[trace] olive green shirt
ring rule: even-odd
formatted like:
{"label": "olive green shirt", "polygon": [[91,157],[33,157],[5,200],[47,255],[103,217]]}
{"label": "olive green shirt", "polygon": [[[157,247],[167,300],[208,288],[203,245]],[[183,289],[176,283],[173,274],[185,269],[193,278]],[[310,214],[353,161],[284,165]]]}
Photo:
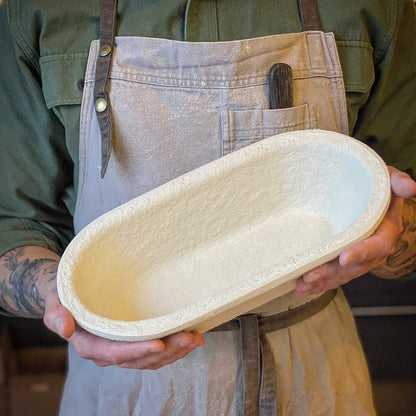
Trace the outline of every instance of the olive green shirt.
{"label": "olive green shirt", "polygon": [[[72,219],[75,204],[78,175],[78,146],[80,107],[82,96],[82,83],[90,42],[99,36],[99,0],[50,1],[46,0],[4,0],[0,7],[0,42],[1,46],[0,93],[0,255],[17,246],[39,245],[61,253],[73,236]],[[388,163],[411,173],[416,171],[416,29],[414,8],[412,0],[317,0],[324,32],[334,32],[343,69],[347,98],[350,133],[373,147]],[[144,36],[193,41],[221,41],[302,31],[296,0],[179,0],[120,0],[118,7],[118,36]]]}

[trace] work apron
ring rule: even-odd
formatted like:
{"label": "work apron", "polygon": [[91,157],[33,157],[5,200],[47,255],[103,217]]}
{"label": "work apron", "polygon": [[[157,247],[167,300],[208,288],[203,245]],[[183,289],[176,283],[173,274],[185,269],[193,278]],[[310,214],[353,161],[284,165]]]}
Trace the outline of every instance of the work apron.
{"label": "work apron", "polygon": [[[319,31],[316,3],[311,0],[298,2],[305,32],[226,42],[185,42],[151,38],[114,37],[116,1],[103,0],[101,12],[101,40],[92,42],[86,71],[80,124],[80,168],[78,194],[74,221],[76,233],[101,214],[182,174],[258,140],[286,131],[317,128],[348,133],[346,102],[341,68],[333,35]],[[101,368],[78,356],[70,345],[69,352],[69,370],[61,408],[61,416],[125,416],[201,416],[338,415],[374,415],[368,372],[351,314],[340,290],[333,299],[327,296],[325,305],[315,296],[298,299],[292,291],[248,314],[250,325],[223,327],[205,334],[206,344],[177,362],[157,370],[128,370],[113,366]],[[245,340],[251,339],[250,324],[270,351],[262,356],[263,367],[272,368],[274,387],[265,391],[261,374],[251,403],[253,395],[246,373],[260,372],[258,363],[244,360]],[[276,63],[289,64],[293,79],[293,95],[290,107],[270,109],[269,70]],[[260,332],[258,316],[279,316],[273,322],[286,322]],[[312,304],[320,305],[319,312],[306,313]],[[187,17],[192,20],[192,2],[188,2]],[[185,39],[193,39],[190,31]]]}

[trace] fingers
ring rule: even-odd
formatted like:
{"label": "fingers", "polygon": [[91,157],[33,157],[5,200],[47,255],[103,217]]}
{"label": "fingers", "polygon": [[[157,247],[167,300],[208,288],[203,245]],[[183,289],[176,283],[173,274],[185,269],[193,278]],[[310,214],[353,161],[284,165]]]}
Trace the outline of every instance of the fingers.
{"label": "fingers", "polygon": [[158,353],[164,350],[165,347],[163,342],[159,340],[155,340],[139,342],[116,341],[96,336],[79,327],[77,327],[74,333],[68,340],[77,352],[82,358],[91,360],[100,365],[120,365],[126,362],[135,360],[139,358],[143,358],[153,353]]}
{"label": "fingers", "polygon": [[296,295],[301,296],[319,293],[336,288],[368,272],[378,266],[385,263],[386,259],[393,250],[397,234],[397,228],[388,221],[384,221],[380,226],[375,233],[371,237],[349,247],[342,252],[339,257],[304,274],[296,283]]}
{"label": "fingers", "polygon": [[123,368],[144,369],[156,369],[174,362],[184,357],[199,346],[203,345],[205,341],[201,334],[194,332],[182,332],[168,336],[162,340],[154,340],[133,342],[117,341],[111,340],[97,336],[77,326],[71,314],[60,302],[57,291],[53,291],[46,297],[44,321],[48,328],[70,342],[78,354],[83,358],[91,360],[98,366],[116,365]]}
{"label": "fingers", "polygon": [[305,274],[296,281],[296,294],[299,296],[305,296],[313,294],[317,294],[338,287],[346,282],[346,279],[349,279],[352,271],[350,266],[349,274],[347,275],[345,270],[343,270],[339,263],[338,259],[335,259]]}
{"label": "fingers", "polygon": [[403,172],[389,166],[389,170],[391,175],[391,184],[392,192],[397,196],[401,198],[408,198],[412,197],[416,195],[416,183],[407,173]]}
{"label": "fingers", "polygon": [[181,333],[174,334],[164,339],[165,347],[163,351],[149,355],[142,360],[141,359],[123,363],[120,367],[127,368],[138,368],[139,365],[141,369],[157,369],[175,362],[178,360],[183,358],[196,348],[204,344],[205,342],[204,338],[198,333],[181,332]]}
{"label": "fingers", "polygon": [[[375,262],[380,262],[388,256],[392,252],[398,235],[402,232],[403,228],[402,217],[403,199],[394,192],[388,209],[381,223],[373,235],[367,239],[348,248],[341,253],[339,261],[342,266],[346,266],[355,262],[368,262],[372,260]],[[392,173],[392,179],[397,173],[401,178],[402,172],[394,170]],[[413,182],[407,174],[403,174]],[[396,182],[393,178],[391,182]],[[395,186],[397,191],[397,183]]]}
{"label": "fingers", "polygon": [[66,340],[71,337],[75,330],[76,326],[75,322],[72,316],[66,308],[61,305],[58,295],[55,289],[55,291],[50,292],[45,301],[45,307],[44,322],[47,327],[52,331],[56,333]]}
{"label": "fingers", "polygon": [[355,263],[358,264],[374,264],[374,268],[384,261],[392,251],[398,234],[400,232],[401,224],[395,224],[387,219],[385,219],[380,225],[373,235],[366,239],[345,249],[339,256],[339,264],[342,266],[347,266]]}
{"label": "fingers", "polygon": [[329,262],[306,273],[296,281],[296,295],[301,296],[319,293],[336,288],[368,272],[378,266],[385,263],[387,258],[393,250],[400,226],[388,218],[385,218],[382,222],[374,234],[370,237],[345,249],[339,257]]}
{"label": "fingers", "polygon": [[374,267],[372,261],[364,261],[346,266],[341,266],[339,263],[339,257],[305,274],[296,281],[296,296],[305,296],[313,294],[318,294],[333,289],[337,288],[353,279],[358,277],[366,273]]}
{"label": "fingers", "polygon": [[378,228],[372,236],[359,243],[353,245],[345,249],[338,258],[308,272],[298,279],[296,283],[296,295],[301,296],[315,294],[338,287],[343,284],[368,272],[378,266],[384,264],[387,258],[394,250],[397,238],[403,230],[402,217],[403,198],[411,197],[416,195],[416,182],[411,179],[409,175],[390,166],[392,197],[388,210]]}
{"label": "fingers", "polygon": [[142,369],[156,369],[174,362],[184,357],[193,350],[204,343],[203,337],[198,333],[183,332],[169,336],[163,340],[156,340],[133,342],[114,341],[98,337],[78,327],[73,335],[69,340],[79,355],[83,358],[92,360],[96,365],[101,366],[116,365],[123,368]]}

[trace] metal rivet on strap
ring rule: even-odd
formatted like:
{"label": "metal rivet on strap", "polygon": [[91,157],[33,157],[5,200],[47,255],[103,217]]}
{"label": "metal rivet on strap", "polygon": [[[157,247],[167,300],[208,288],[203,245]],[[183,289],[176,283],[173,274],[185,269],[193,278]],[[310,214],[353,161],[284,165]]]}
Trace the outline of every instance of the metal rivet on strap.
{"label": "metal rivet on strap", "polygon": [[111,45],[109,44],[104,44],[100,47],[99,54],[99,55],[103,57],[106,56],[111,53],[112,49]]}
{"label": "metal rivet on strap", "polygon": [[102,112],[106,110],[107,106],[107,101],[103,98],[98,98],[95,102],[95,108],[97,112]]}

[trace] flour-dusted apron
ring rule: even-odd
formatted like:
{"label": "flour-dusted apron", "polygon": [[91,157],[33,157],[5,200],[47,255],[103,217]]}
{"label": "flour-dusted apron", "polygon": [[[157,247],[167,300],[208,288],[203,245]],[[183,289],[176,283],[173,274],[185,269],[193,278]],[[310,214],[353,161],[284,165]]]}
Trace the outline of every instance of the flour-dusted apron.
{"label": "flour-dusted apron", "polygon": [[[342,74],[333,35],[316,30],[244,40],[211,43],[183,42],[152,38],[112,37],[114,22],[114,2],[104,0],[102,8],[101,42],[92,42],[86,73],[81,118],[80,145],[80,178],[74,223],[77,232],[99,215],[194,168],[263,138],[289,130],[319,128],[347,133],[347,116]],[[206,344],[178,362],[154,371],[127,370],[114,367],[100,368],[80,358],[70,346],[69,371],[61,408],[62,416],[125,416],[183,416],[256,415],[244,403],[244,378],[241,335],[239,329],[205,333]],[[274,357],[277,400],[273,412],[279,415],[374,415],[368,373],[351,314],[340,290],[329,305],[311,317],[265,334]],[[269,109],[269,86],[267,78],[270,68],[277,63],[287,63],[293,71],[293,106],[282,109]],[[297,299],[292,291],[253,312],[260,315],[287,313],[314,298]],[[316,4],[311,0],[298,2],[305,29],[315,29]],[[188,2],[187,17],[191,19],[193,2]]]}

